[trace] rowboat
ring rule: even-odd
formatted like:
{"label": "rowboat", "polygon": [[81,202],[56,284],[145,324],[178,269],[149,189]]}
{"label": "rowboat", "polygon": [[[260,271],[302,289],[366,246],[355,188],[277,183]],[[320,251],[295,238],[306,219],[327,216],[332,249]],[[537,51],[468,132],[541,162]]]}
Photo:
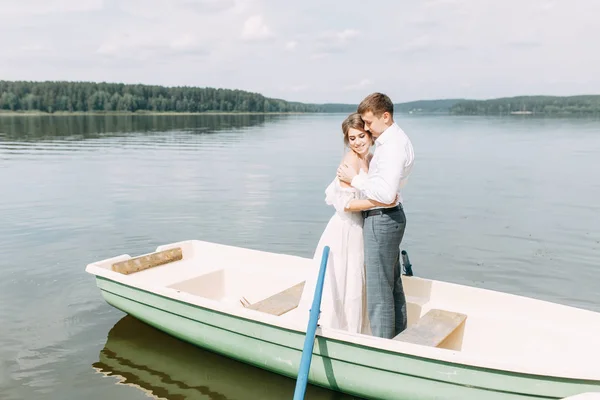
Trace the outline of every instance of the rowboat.
{"label": "rowboat", "polygon": [[[403,275],[403,282],[407,300],[408,328],[395,338],[385,339],[321,326],[317,329],[308,381],[313,385],[368,399],[561,399],[586,392],[600,392],[600,339],[600,313],[516,295],[413,276]],[[297,377],[310,310],[298,305],[306,281],[318,271],[320,260],[195,240],[189,240],[158,246],[154,252],[133,257],[125,254],[87,264],[86,271],[95,276],[96,284],[107,303],[145,323],[174,337],[215,353],[291,378]]]}

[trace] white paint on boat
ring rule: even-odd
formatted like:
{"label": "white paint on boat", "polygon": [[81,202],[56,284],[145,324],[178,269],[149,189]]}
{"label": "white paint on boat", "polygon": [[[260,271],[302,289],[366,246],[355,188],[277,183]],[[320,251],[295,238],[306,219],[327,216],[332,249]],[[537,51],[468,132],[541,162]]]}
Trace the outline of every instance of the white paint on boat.
{"label": "white paint on boat", "polygon": [[[416,277],[403,277],[407,301],[409,327],[431,309],[438,309],[465,314],[467,320],[438,347],[425,346],[396,340],[384,339],[322,327],[318,328],[317,335],[346,342],[350,342],[377,349],[472,366],[522,373],[565,378],[600,380],[598,361],[600,357],[600,313],[530,298],[489,290]],[[195,240],[159,246],[156,251],[179,247],[184,251],[182,260],[126,275],[110,270],[113,263],[129,259],[130,255],[122,255],[89,264],[85,270],[91,274],[190,304],[297,331],[306,331],[308,311],[297,308],[278,316],[246,308],[239,300],[244,297],[250,303],[255,303],[304,281],[309,273],[315,273],[321,261],[294,256],[254,250]]]}
{"label": "white paint on boat", "polygon": [[583,393],[576,395],[563,398],[562,400],[600,400],[600,392],[589,392],[587,393]]}

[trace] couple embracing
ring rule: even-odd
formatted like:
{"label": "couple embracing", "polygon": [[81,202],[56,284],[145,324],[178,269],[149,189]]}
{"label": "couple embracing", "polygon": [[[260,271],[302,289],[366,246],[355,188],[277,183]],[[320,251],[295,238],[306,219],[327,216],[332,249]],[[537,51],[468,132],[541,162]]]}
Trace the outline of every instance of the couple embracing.
{"label": "couple embracing", "polygon": [[[339,166],[336,177],[326,190],[326,203],[334,207],[335,211],[322,234],[314,256],[315,264],[319,265],[324,246],[329,246],[330,250],[324,282],[319,325],[328,327],[385,338],[392,338],[405,329],[407,324],[406,302],[401,279],[400,246],[404,233],[406,222],[400,190],[405,184],[414,164],[414,151],[409,138],[393,120],[393,104],[389,97],[380,93],[373,93],[365,98],[358,107],[357,112],[348,116],[342,123],[343,140],[350,149]],[[308,306],[312,302],[317,274],[316,272],[308,279],[300,303]],[[372,145],[376,146],[372,155],[370,151]]]}

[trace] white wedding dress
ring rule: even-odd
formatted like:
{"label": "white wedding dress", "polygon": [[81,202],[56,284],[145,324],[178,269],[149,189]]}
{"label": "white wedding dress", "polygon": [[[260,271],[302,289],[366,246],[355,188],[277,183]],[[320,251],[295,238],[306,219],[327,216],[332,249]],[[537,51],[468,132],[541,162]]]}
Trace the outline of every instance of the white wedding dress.
{"label": "white wedding dress", "polygon": [[[314,254],[314,267],[307,278],[300,301],[299,308],[307,312],[311,308],[323,252],[324,246],[329,246],[330,250],[323,288],[319,325],[343,330],[355,333],[370,334],[366,308],[366,296],[363,233],[363,218],[360,212],[347,212],[343,209],[352,199],[362,199],[359,189],[342,187],[337,176],[326,189],[325,203],[335,208],[335,213],[330,219],[320,239]],[[358,174],[365,174],[362,168]]]}

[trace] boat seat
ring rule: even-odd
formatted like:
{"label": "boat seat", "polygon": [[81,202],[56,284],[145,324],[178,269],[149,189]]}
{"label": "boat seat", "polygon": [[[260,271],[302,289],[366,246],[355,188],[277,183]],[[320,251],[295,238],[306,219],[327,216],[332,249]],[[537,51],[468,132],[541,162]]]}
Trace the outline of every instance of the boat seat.
{"label": "boat seat", "polygon": [[461,325],[468,317],[464,314],[438,309],[431,309],[421,318],[415,323],[393,338],[395,340],[428,346],[437,347]]}
{"label": "boat seat", "polygon": [[301,297],[305,283],[304,281],[258,302],[251,304],[242,301],[242,303],[246,308],[279,316],[297,307]]}
{"label": "boat seat", "polygon": [[126,275],[144,270],[169,263],[181,260],[183,257],[182,248],[177,247],[132,258],[123,261],[117,262],[112,265],[112,270]]}

